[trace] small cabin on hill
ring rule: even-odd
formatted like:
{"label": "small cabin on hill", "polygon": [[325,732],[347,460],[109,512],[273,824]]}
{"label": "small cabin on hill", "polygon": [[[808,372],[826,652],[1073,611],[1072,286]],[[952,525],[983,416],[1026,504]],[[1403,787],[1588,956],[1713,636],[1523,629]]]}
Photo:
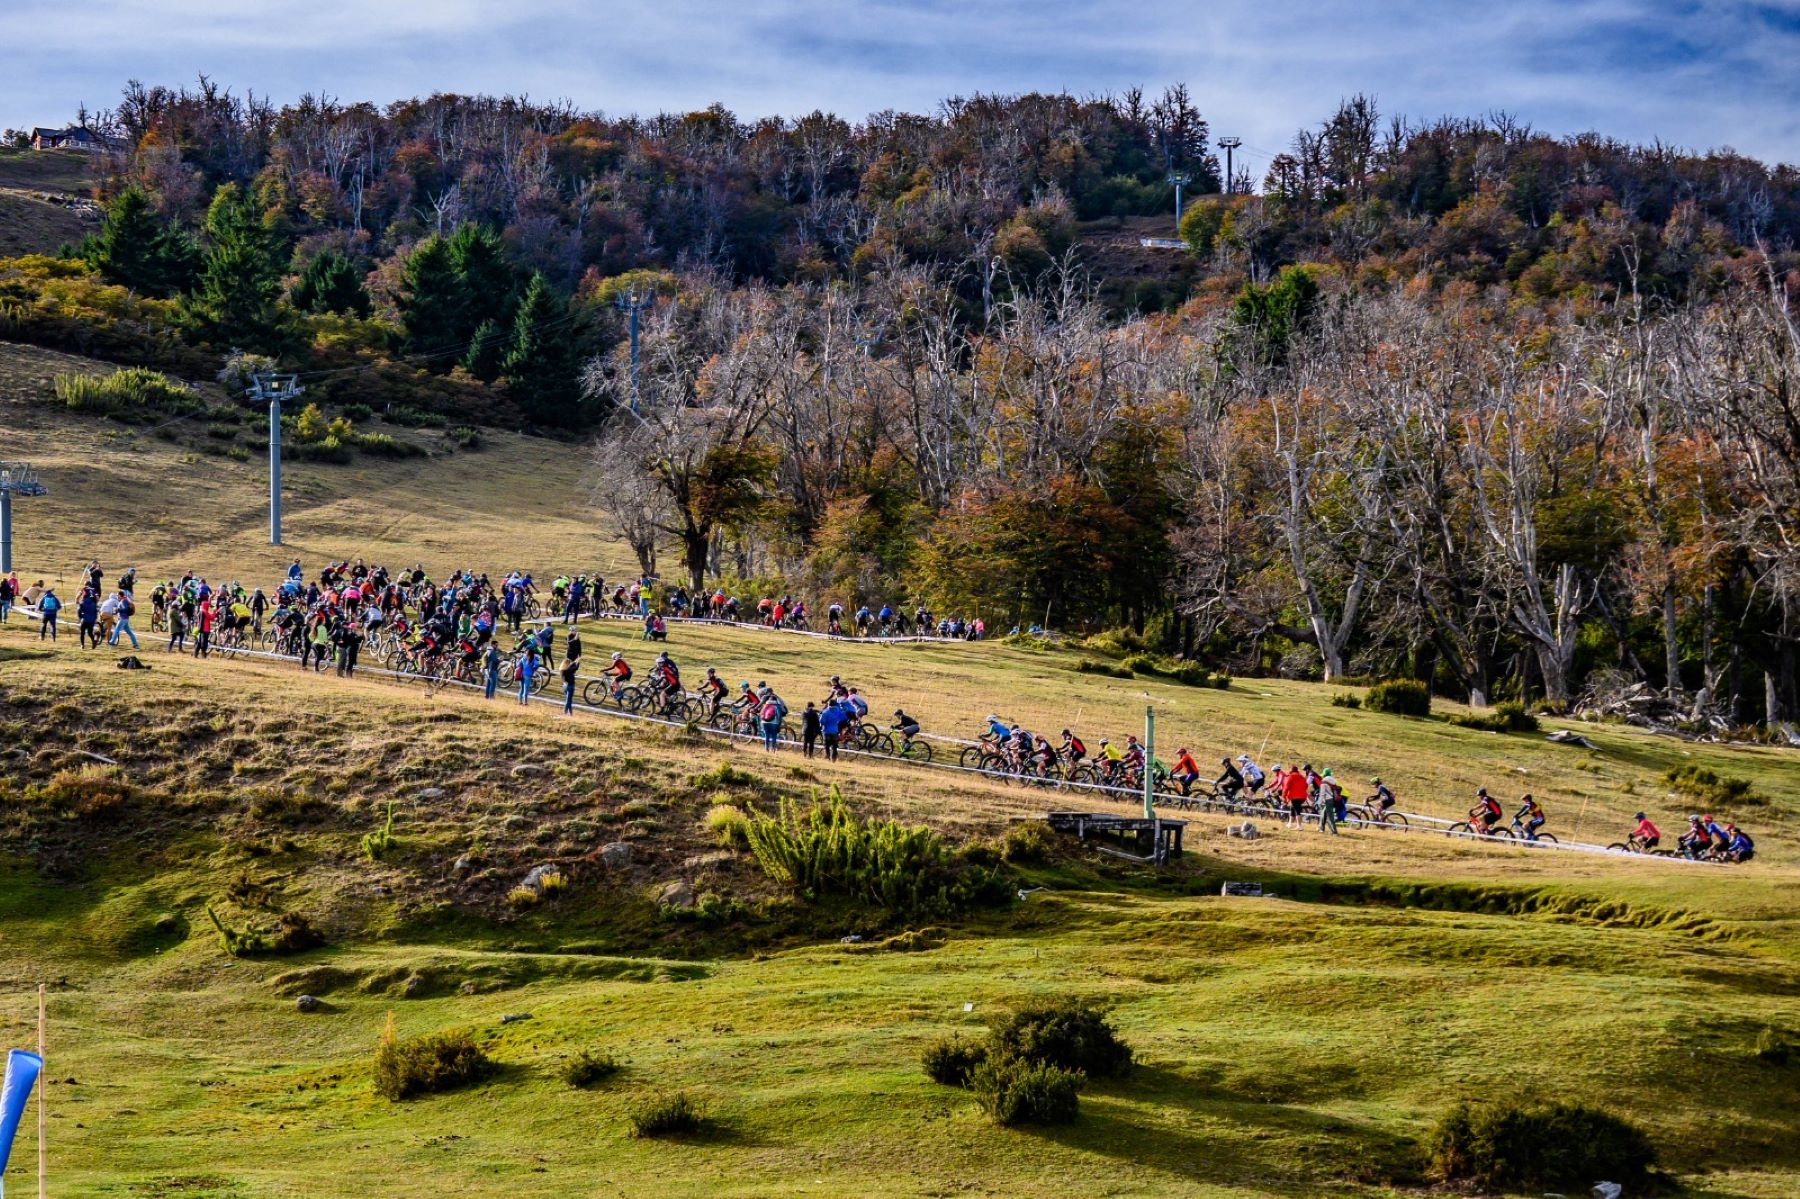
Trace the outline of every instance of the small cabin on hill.
{"label": "small cabin on hill", "polygon": [[82,126],[69,126],[59,129],[39,127],[34,128],[31,143],[34,150],[75,149],[97,152],[105,150],[104,138],[94,131]]}

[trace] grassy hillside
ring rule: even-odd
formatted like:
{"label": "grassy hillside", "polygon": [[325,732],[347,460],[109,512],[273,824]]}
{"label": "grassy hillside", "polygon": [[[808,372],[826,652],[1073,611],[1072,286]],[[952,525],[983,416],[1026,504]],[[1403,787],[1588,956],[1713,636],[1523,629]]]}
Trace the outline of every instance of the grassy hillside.
{"label": "grassy hillside", "polygon": [[88,197],[94,167],[89,155],[79,152],[41,152],[0,147],[0,258],[29,254],[54,254],[61,245],[74,243],[100,227],[100,212]]}
{"label": "grassy hillside", "polygon": [[[272,578],[297,554],[310,563],[359,556],[398,565],[423,560],[437,570],[459,565],[587,568],[618,576],[636,565],[624,547],[604,537],[590,507],[584,456],[578,446],[487,430],[480,451],[458,451],[438,432],[367,426],[424,445],[429,456],[396,460],[360,456],[352,464],[284,463],[284,547],[268,546],[266,454],[236,444],[251,437],[250,427],[228,441],[212,436],[202,420],[156,431],[69,412],[54,402],[53,379],[61,373],[109,374],[113,366],[38,348],[0,343],[0,456],[32,460],[52,492],[47,498],[19,502],[15,510],[15,561],[22,575],[70,580],[89,557],[138,566],[146,576],[193,568],[211,577]],[[203,379],[203,393],[215,402],[224,398],[217,386]]]}
{"label": "grassy hillside", "polygon": [[[1461,1096],[1581,1098],[1639,1120],[1698,1195],[1778,1196],[1800,1187],[1795,1069],[1754,1055],[1763,1028],[1796,1038],[1794,970],[1800,954],[1792,858],[1730,871],[1448,845],[1434,838],[1275,832],[1250,845],[1223,836],[1224,819],[1197,817],[1188,860],[1162,875],[1065,848],[1015,867],[1020,885],[1049,889],[947,925],[940,947],[900,954],[874,944],[907,922],[779,894],[745,855],[718,850],[700,818],[725,793],[762,807],[778,792],[837,781],[858,808],[928,820],[968,839],[1047,807],[1044,796],[881,763],[814,763],[516,705],[301,674],[289,666],[147,657],[150,673],[118,672],[109,655],[43,649],[17,627],[0,632],[0,725],[14,762],[0,807],[0,922],[8,949],[0,1021],[7,1040],[26,1040],[31,982],[51,978],[53,1068],[51,1155],[59,1195],[567,1194],[601,1185],[623,1194],[1006,1194],[1385,1195],[1421,1182],[1418,1143],[1443,1107]],[[1080,1122],[1062,1131],[1005,1131],[985,1123],[966,1094],[926,1082],[916,1062],[924,1043],[1036,994],[1104,997],[1143,1063],[1129,1078],[1088,1089]],[[1306,735],[1403,742],[1441,770],[1500,739],[1327,708],[1321,692],[1301,688],[1157,695],[1171,720],[1261,727],[1265,710]],[[467,1026],[503,1066],[497,1078],[469,1091],[393,1105],[371,1093],[370,1056],[388,1010],[404,1034]],[[1038,655],[987,647],[845,649],[858,670],[894,669],[1028,703]],[[204,914],[209,902],[236,926],[305,914],[327,943],[294,957],[226,958]],[[628,1138],[627,1112],[672,1088],[702,1099],[716,1118],[712,1133],[677,1143]],[[119,801],[59,810],[40,789],[66,770],[104,770],[83,753],[112,757],[133,789]],[[1681,747],[1623,733],[1602,741],[1602,768],[1655,773]],[[557,1076],[569,1055],[594,1046],[627,1059],[618,1080],[588,1092]],[[570,890],[523,911],[502,898],[530,865],[561,864]],[[654,897],[677,880],[730,900],[706,920],[660,915]],[[394,798],[399,847],[377,865],[356,848]],[[1786,803],[1794,767],[1774,754],[1744,760]],[[1261,878],[1279,897],[1252,901],[1217,898],[1218,878]],[[629,868],[603,868],[596,846],[618,839],[635,847]],[[771,663],[771,637],[734,636]],[[317,1014],[293,1010],[302,990],[327,1002]]]}

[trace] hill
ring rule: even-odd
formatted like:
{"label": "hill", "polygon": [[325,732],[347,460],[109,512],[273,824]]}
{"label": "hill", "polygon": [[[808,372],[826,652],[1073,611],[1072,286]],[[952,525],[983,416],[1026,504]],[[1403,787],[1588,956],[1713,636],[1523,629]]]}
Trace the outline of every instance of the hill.
{"label": "hill", "polygon": [[100,228],[101,212],[89,194],[96,180],[92,158],[85,153],[54,151],[41,152],[0,147],[0,259],[29,254],[54,254],[63,245],[73,245]]}
{"label": "hill", "polygon": [[[624,1193],[938,1194],[951,1185],[1029,1194],[1390,1195],[1421,1182],[1420,1140],[1443,1107],[1461,1096],[1586,1099],[1649,1128],[1667,1163],[1708,1195],[1775,1196],[1800,1183],[1791,1069],[1755,1054],[1766,1026],[1792,1037],[1792,976],[1800,948],[1791,863],[1713,871],[1618,859],[1492,853],[1426,838],[1281,832],[1249,845],[1223,836],[1224,818],[1196,816],[1188,860],[1158,874],[1056,843],[1009,866],[1031,895],[889,946],[908,921],[841,901],[783,894],[745,853],[719,850],[701,817],[724,799],[763,808],[780,792],[839,783],[857,809],[927,819],[965,839],[990,836],[1045,807],[1043,797],[877,762],[807,763],[621,725],[259,664],[148,656],[150,673],[115,671],[110,656],[42,648],[16,627],[0,632],[0,716],[16,765],[0,794],[0,911],[9,951],[0,1012],[27,1012],[26,980],[52,976],[52,1130],[51,1175],[64,1195],[138,1190],[207,1195],[485,1190],[552,1197],[606,1179]],[[1037,995],[1104,996],[1141,1063],[1126,1079],[1089,1087],[1078,1124],[1043,1135],[990,1127],[964,1094],[926,1082],[916,1062],[925,1042]],[[388,1010],[403,1034],[471,1027],[502,1072],[471,1091],[393,1104],[370,1093],[370,1056]],[[235,928],[302,914],[326,943],[290,956],[228,958],[209,926],[207,904]],[[706,1103],[713,1131],[677,1142],[629,1139],[625,1116],[647,1098],[681,1089]],[[627,1062],[618,1080],[590,1092],[563,1083],[560,1068],[581,1048],[610,1050]],[[1020,652],[962,646],[966,674],[997,689],[1016,682]],[[563,868],[570,887],[527,908],[503,900],[532,863]],[[1627,734],[1601,756],[1650,770],[1680,749]],[[396,846],[374,863],[357,846],[396,801]],[[715,896],[687,915],[658,909],[672,882]],[[1275,899],[1220,899],[1219,878],[1261,879]],[[1317,692],[1290,710],[1312,725],[1327,712]],[[631,844],[630,864],[608,868],[600,844]],[[300,992],[322,998],[321,1011],[295,1012]],[[1459,730],[1453,758],[1483,741]],[[1768,763],[1784,797],[1791,767]]]}

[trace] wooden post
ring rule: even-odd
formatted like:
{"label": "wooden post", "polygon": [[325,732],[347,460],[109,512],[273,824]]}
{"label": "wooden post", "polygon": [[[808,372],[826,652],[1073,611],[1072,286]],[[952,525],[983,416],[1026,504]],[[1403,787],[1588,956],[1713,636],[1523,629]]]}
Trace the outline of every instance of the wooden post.
{"label": "wooden post", "polygon": [[[38,1082],[38,1189],[39,1199],[46,1199],[47,1189],[46,1144],[46,1105],[45,1096],[48,1080],[41,1070]],[[38,990],[39,1003],[37,1048],[40,1059],[44,1059],[46,1043],[46,985],[40,983]]]}

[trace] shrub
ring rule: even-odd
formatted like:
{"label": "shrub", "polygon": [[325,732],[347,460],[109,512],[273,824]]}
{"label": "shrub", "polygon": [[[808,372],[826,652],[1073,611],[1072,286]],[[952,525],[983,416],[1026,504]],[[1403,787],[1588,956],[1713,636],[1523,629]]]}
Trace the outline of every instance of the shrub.
{"label": "shrub", "polygon": [[538,879],[538,889],[544,896],[554,896],[567,890],[568,884],[568,878],[559,870],[550,870],[543,873]]}
{"label": "shrub", "polygon": [[636,1106],[628,1115],[631,1137],[646,1138],[696,1133],[705,1125],[706,1117],[703,1107],[684,1092],[654,1096]]}
{"label": "shrub", "polygon": [[837,896],[863,901],[897,914],[932,913],[952,914],[978,903],[996,901],[1007,892],[996,871],[980,869],[960,860],[931,829],[887,820],[862,820],[852,813],[834,785],[828,800],[803,809],[791,799],[783,799],[777,816],[752,815],[745,831],[750,849],[766,876],[810,899]]}
{"label": "shrub", "polygon": [[1132,1050],[1118,1038],[1102,1005],[1088,999],[1060,998],[1027,1005],[1008,1015],[992,1028],[989,1044],[989,1057],[1015,1058],[1036,1065],[1052,1066],[1094,1077],[1108,1077],[1126,1072],[1132,1063]]}
{"label": "shrub", "polygon": [[1558,1104],[1528,1108],[1514,1104],[1479,1106],[1463,1103],[1450,1110],[1434,1129],[1427,1147],[1434,1170],[1447,1181],[1472,1183],[1485,1188],[1585,1188],[1599,1178],[1624,1183],[1629,1189],[1644,1185],[1654,1162],[1654,1147],[1637,1127],[1607,1112],[1577,1104]]}
{"label": "shrub", "polygon": [[361,840],[361,850],[371,862],[380,862],[398,846],[398,839],[393,833],[396,803],[391,799],[387,805],[385,822],[381,828],[364,836]]}
{"label": "shrub", "polygon": [[1125,660],[1124,665],[1132,672],[1163,678],[1191,686],[1203,686],[1212,685],[1212,679],[1208,671],[1198,663],[1181,661],[1176,659],[1152,655],[1134,655]]}
{"label": "shrub", "polygon": [[1738,807],[1761,807],[1768,803],[1767,797],[1755,792],[1749,779],[1731,776],[1722,776],[1710,769],[1690,763],[1667,770],[1664,777],[1676,790],[1706,806],[1721,808]]}
{"label": "shrub", "polygon": [[590,1050],[583,1050],[562,1067],[562,1078],[570,1087],[583,1088],[590,1087],[615,1076],[622,1069],[622,1064],[609,1052]]}
{"label": "shrub", "polygon": [[1075,663],[1071,669],[1078,673],[1097,674],[1115,678],[1132,678],[1132,671],[1126,666],[1120,666],[1097,660],[1084,658]]}
{"label": "shrub", "polygon": [[1794,1047],[1785,1035],[1772,1027],[1764,1027],[1759,1034],[1755,1044],[1755,1055],[1759,1060],[1775,1065],[1782,1065],[1787,1063],[1793,1055]]}
{"label": "shrub", "polygon": [[268,951],[277,954],[297,953],[323,944],[323,938],[313,927],[305,916],[294,912],[287,912],[279,918],[275,931],[268,941]]}
{"label": "shrub", "polygon": [[483,444],[482,436],[478,430],[470,426],[463,425],[450,428],[446,434],[446,440],[458,448],[468,450],[479,450]]}
{"label": "shrub", "polygon": [[353,421],[367,421],[373,419],[374,415],[373,409],[367,404],[353,402],[340,405],[340,412],[347,419]]}
{"label": "shrub", "polygon": [[96,764],[59,771],[35,789],[34,798],[61,814],[81,819],[96,820],[113,814],[126,805],[133,796],[133,788],[119,776],[116,768]]}
{"label": "shrub", "polygon": [[448,424],[444,416],[406,405],[390,406],[384,417],[391,423],[404,427],[417,428],[435,427],[440,429]]}
{"label": "shrub", "polygon": [[418,1095],[443,1092],[486,1080],[495,1072],[496,1066],[465,1030],[446,1030],[402,1042],[397,1036],[391,1011],[376,1051],[374,1077],[376,1092],[389,1100],[398,1101]]}
{"label": "shrub", "polygon": [[506,898],[509,905],[516,908],[526,908],[536,906],[542,900],[542,893],[535,887],[521,885],[513,888],[508,893]]}
{"label": "shrub", "polygon": [[376,456],[397,459],[424,456],[426,451],[413,443],[399,441],[387,433],[355,433],[352,443],[356,448]]}
{"label": "shrub", "polygon": [[53,385],[57,399],[72,409],[127,420],[171,413],[202,413],[206,406],[185,386],[156,371],[140,368],[127,368],[102,378],[76,374],[58,375]]}
{"label": "shrub", "polygon": [[974,1070],[987,1059],[988,1050],[982,1043],[962,1040],[960,1036],[953,1035],[933,1042],[927,1046],[920,1056],[925,1075],[933,1081],[946,1086],[969,1087]]}
{"label": "shrub", "polygon": [[263,952],[267,947],[267,940],[260,934],[248,929],[241,930],[225,924],[209,903],[204,910],[217,931],[221,947],[229,957],[246,957]]}
{"label": "shrub", "polygon": [[1431,697],[1428,685],[1416,679],[1394,679],[1378,683],[1369,690],[1364,700],[1365,706],[1371,711],[1404,716],[1424,717],[1429,715]]}
{"label": "shrub", "polygon": [[323,939],[304,916],[298,913],[284,913],[279,919],[273,934],[268,934],[251,928],[239,929],[225,923],[209,903],[204,910],[216,929],[222,949],[231,957],[251,957],[266,954],[286,954],[300,952],[323,944]]}
{"label": "shrub", "polygon": [[1078,1091],[1084,1080],[1081,1073],[1049,1065],[990,1055],[972,1070],[969,1084],[974,1091],[982,1109],[994,1123],[1003,1126],[1023,1124],[1066,1124],[1076,1119],[1079,1109]]}
{"label": "shrub", "polygon": [[705,824],[721,847],[732,849],[742,848],[748,845],[749,816],[741,809],[732,804],[716,804],[706,813]]}
{"label": "shrub", "polygon": [[1087,638],[1081,643],[1083,647],[1117,658],[1135,654],[1148,654],[1154,650],[1152,643],[1142,635],[1127,627],[1102,631]]}
{"label": "shrub", "polygon": [[1526,710],[1522,704],[1515,701],[1506,701],[1496,706],[1491,713],[1473,713],[1453,715],[1450,719],[1451,723],[1460,727],[1503,733],[1516,732],[1535,732],[1541,727],[1538,718]]}
{"label": "shrub", "polygon": [[1352,692],[1341,692],[1333,695],[1330,702],[1334,706],[1349,709],[1359,709],[1363,706],[1361,697]]}
{"label": "shrub", "polygon": [[1046,859],[1052,852],[1053,840],[1049,827],[1041,821],[1030,821],[1009,827],[1002,840],[1001,855],[1004,861],[1018,863],[1038,863]]}

